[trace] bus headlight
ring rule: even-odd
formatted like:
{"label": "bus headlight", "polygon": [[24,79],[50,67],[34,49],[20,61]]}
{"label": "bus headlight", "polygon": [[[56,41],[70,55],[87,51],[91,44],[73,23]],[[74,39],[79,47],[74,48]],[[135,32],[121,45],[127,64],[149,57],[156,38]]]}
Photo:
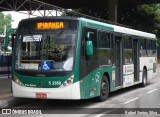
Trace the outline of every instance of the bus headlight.
{"label": "bus headlight", "polygon": [[60,87],[65,87],[70,85],[73,84],[74,75],[73,75],[63,83]]}
{"label": "bus headlight", "polygon": [[18,76],[17,78],[15,74],[14,77],[14,82],[15,82],[20,85],[23,86],[24,86],[22,82],[18,79]]}

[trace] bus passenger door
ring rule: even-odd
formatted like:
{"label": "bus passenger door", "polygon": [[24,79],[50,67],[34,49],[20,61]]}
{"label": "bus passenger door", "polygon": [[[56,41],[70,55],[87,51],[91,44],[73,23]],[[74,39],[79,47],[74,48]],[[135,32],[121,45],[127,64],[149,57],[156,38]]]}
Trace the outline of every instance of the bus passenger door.
{"label": "bus passenger door", "polygon": [[134,82],[139,81],[139,48],[138,39],[133,39],[133,55],[134,69]]}
{"label": "bus passenger door", "polygon": [[122,81],[123,77],[123,68],[122,59],[123,61],[122,56],[122,37],[118,36],[115,36],[115,58],[116,72],[115,85],[116,87],[121,86],[122,86],[123,82],[123,79]]}

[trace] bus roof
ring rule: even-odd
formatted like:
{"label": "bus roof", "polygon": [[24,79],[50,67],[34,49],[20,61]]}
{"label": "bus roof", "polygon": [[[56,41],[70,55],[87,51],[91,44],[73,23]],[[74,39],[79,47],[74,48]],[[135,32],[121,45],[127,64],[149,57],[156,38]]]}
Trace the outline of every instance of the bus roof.
{"label": "bus roof", "polygon": [[87,22],[89,22],[104,26],[111,27],[113,28],[114,32],[116,32],[126,34],[137,36],[141,36],[142,37],[156,39],[156,35],[154,34],[145,32],[132,29],[124,27],[111,24],[101,22],[88,19],[84,18],[80,18],[80,20]]}
{"label": "bus roof", "polygon": [[118,26],[114,26],[114,31],[116,32],[123,33],[131,35],[144,37],[149,38],[156,39],[156,35],[154,34],[149,33],[145,32],[132,29]]}
{"label": "bus roof", "polygon": [[70,20],[78,20],[78,18],[77,17],[65,16],[50,16],[46,17],[37,17],[31,18],[23,19],[19,22],[27,21],[31,21],[36,20],[34,21],[39,20],[44,20],[47,19],[45,20],[51,19],[55,19],[59,20],[57,19]]}
{"label": "bus roof", "polygon": [[80,20],[85,22],[89,22],[93,24],[96,24],[104,27],[104,26],[108,27],[113,28],[113,31],[116,32],[126,34],[137,36],[141,36],[142,37],[156,39],[156,35],[154,34],[149,33],[141,31],[136,30],[129,28],[121,26],[119,26],[107,23],[102,22],[89,19],[85,18],[72,17],[68,16],[60,17],[61,16],[57,17],[42,17],[32,18],[24,19],[21,21],[34,20],[49,19],[62,19],[66,20],[64,19],[69,20]]}

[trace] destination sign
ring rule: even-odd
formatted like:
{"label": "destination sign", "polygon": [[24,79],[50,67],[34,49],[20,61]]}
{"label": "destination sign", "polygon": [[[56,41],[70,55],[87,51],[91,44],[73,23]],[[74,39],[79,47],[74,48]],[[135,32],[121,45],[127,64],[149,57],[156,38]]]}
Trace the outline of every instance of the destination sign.
{"label": "destination sign", "polygon": [[63,29],[64,27],[64,22],[37,22],[37,26],[36,24],[37,28],[38,29]]}

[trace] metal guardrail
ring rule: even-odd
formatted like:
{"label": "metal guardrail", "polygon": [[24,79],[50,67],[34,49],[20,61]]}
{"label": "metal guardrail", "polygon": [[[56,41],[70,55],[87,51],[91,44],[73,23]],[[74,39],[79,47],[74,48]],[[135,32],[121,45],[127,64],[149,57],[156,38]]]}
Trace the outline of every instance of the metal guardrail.
{"label": "metal guardrail", "polygon": [[10,78],[11,74],[11,69],[12,71],[11,67],[12,69],[12,55],[10,54],[0,54],[0,78]]}

